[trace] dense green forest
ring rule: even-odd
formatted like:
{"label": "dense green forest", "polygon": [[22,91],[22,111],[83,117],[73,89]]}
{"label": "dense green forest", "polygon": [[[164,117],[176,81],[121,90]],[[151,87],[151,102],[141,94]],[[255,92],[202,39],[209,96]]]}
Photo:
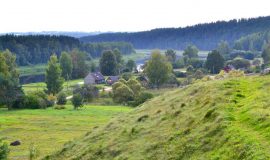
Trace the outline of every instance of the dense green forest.
{"label": "dense green forest", "polygon": [[43,63],[47,63],[50,57],[54,52],[59,58],[61,52],[65,51],[69,52],[75,48],[87,53],[88,58],[93,58],[101,56],[102,52],[105,50],[111,50],[116,48],[120,50],[124,54],[129,54],[134,52],[134,48],[130,43],[120,42],[96,43],[90,44],[86,43],[82,43],[77,39],[72,37],[64,36],[37,35],[18,36],[14,35],[4,35],[0,37],[0,52],[7,49],[16,55],[17,58],[16,61],[18,65],[26,65]]}
{"label": "dense green forest", "polygon": [[255,33],[245,36],[241,37],[240,39],[236,41],[234,45],[234,49],[238,50],[255,51],[262,51],[266,44],[267,45],[270,41],[270,30],[266,31]]}
{"label": "dense green forest", "polygon": [[245,19],[226,21],[219,21],[214,23],[210,23],[200,24],[183,28],[172,28],[156,29],[148,31],[131,33],[111,33],[103,34],[92,36],[88,36],[80,38],[81,41],[86,42],[103,42],[120,41],[124,41],[129,42],[133,44],[135,48],[140,49],[151,49],[156,48],[165,49],[170,48],[183,50],[187,45],[192,44],[196,45],[199,49],[204,50],[211,50],[216,47],[218,43],[222,40],[227,41],[232,47],[234,44],[234,42],[243,36],[254,33],[265,31],[270,29],[270,16],[264,17]]}

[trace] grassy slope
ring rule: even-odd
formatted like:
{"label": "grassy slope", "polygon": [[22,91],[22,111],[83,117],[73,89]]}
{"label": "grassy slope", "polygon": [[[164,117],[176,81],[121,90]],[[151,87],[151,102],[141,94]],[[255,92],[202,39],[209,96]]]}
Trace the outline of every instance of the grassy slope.
{"label": "grassy slope", "polygon": [[85,137],[80,140],[66,144],[64,148],[56,154],[47,159],[162,159],[226,159],[270,159],[270,112],[269,108],[270,102],[269,94],[270,84],[270,76],[264,77],[251,77],[204,82],[195,84],[183,89],[179,89],[169,92],[146,103],[141,107],[121,117],[115,118],[103,127],[91,130]]}
{"label": "grassy slope", "polygon": [[5,141],[10,142],[17,140],[21,140],[22,145],[15,147],[10,147],[11,151],[8,159],[17,159],[21,160],[28,159],[29,153],[29,146],[32,144],[37,147],[40,157],[50,154],[57,150],[61,149],[64,143],[79,137],[83,135],[94,127],[108,122],[111,117],[117,114],[130,111],[130,108],[121,106],[91,106],[89,105],[77,111],[73,110],[71,106],[67,106],[67,109],[63,110],[48,109],[44,110],[43,109],[35,110],[24,110],[8,111],[0,108],[0,138],[4,138]]}

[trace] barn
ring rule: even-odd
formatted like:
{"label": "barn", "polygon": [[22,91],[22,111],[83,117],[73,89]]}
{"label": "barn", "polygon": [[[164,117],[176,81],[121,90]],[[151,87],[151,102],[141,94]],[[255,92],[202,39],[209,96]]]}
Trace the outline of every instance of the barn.
{"label": "barn", "polygon": [[84,84],[89,85],[96,84],[100,84],[105,83],[105,79],[103,75],[99,72],[92,72],[94,73],[89,73],[84,79]]}

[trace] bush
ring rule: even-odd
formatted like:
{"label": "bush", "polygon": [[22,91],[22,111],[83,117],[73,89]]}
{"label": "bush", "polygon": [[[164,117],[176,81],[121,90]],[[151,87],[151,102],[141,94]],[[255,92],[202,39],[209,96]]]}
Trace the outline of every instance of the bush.
{"label": "bush", "polygon": [[240,58],[237,58],[233,60],[227,62],[227,65],[233,65],[236,69],[245,68],[246,69],[250,67],[250,63],[249,60]]}
{"label": "bush", "polygon": [[95,86],[89,85],[84,85],[84,86],[77,88],[73,91],[73,94],[80,94],[85,101],[90,102],[94,99],[92,98],[94,98],[98,97],[99,93],[99,89]]}
{"label": "bush", "polygon": [[187,76],[186,73],[179,71],[175,71],[173,72],[176,77],[179,78],[185,78]]}
{"label": "bush", "polygon": [[198,70],[193,74],[195,75],[193,75],[195,79],[202,79],[204,77],[204,73],[200,70]]}
{"label": "bush", "polygon": [[66,96],[66,94],[64,92],[60,92],[57,96],[57,104],[60,105],[65,105],[67,101]]}
{"label": "bush", "polygon": [[79,107],[83,107],[83,96],[82,98],[81,94],[77,94],[79,93],[75,94],[74,94],[72,99],[72,103],[74,107],[74,109],[78,109]]}
{"label": "bush", "polygon": [[47,107],[47,104],[45,100],[41,98],[36,95],[35,95],[29,94],[31,95],[26,95],[24,98],[23,103],[23,107],[21,108],[36,109],[43,109]]}
{"label": "bush", "polygon": [[135,79],[131,79],[126,82],[128,83],[126,83],[129,88],[133,91],[134,95],[138,95],[141,91],[142,87],[140,83],[136,80]]}
{"label": "bush", "polygon": [[0,160],[7,160],[7,158],[9,151],[8,146],[5,142],[4,144],[0,138]]}
{"label": "bush", "polygon": [[56,97],[51,94],[49,96],[48,94],[47,101],[47,107],[51,107],[54,106],[55,103],[57,99],[57,97]]}
{"label": "bush", "polygon": [[154,97],[152,93],[146,92],[142,92],[139,94],[140,95],[136,97],[134,101],[134,102],[131,103],[132,106],[137,106],[144,103],[145,102],[150,99]]}
{"label": "bush", "polygon": [[121,75],[121,78],[127,81],[133,77],[132,73],[128,72],[124,73]]}
{"label": "bush", "polygon": [[127,103],[128,101],[132,101],[134,97],[134,93],[133,92],[127,85],[123,84],[119,86],[114,90],[113,91],[113,98],[115,102],[120,103]]}
{"label": "bush", "polygon": [[54,109],[59,110],[61,110],[67,108],[63,105],[56,105],[54,108]]}

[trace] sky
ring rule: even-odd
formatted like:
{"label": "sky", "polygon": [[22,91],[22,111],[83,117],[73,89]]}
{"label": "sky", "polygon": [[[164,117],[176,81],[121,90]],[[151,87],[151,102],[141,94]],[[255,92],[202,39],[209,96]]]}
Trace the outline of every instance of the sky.
{"label": "sky", "polygon": [[226,20],[264,16],[270,15],[270,0],[0,0],[0,18],[1,24],[0,29],[0,33],[15,32],[29,32],[52,31],[78,31],[89,32],[98,31],[105,32],[109,31],[118,32],[130,32],[148,30],[156,28],[179,27],[184,27],[200,23],[213,22],[220,20]]}

